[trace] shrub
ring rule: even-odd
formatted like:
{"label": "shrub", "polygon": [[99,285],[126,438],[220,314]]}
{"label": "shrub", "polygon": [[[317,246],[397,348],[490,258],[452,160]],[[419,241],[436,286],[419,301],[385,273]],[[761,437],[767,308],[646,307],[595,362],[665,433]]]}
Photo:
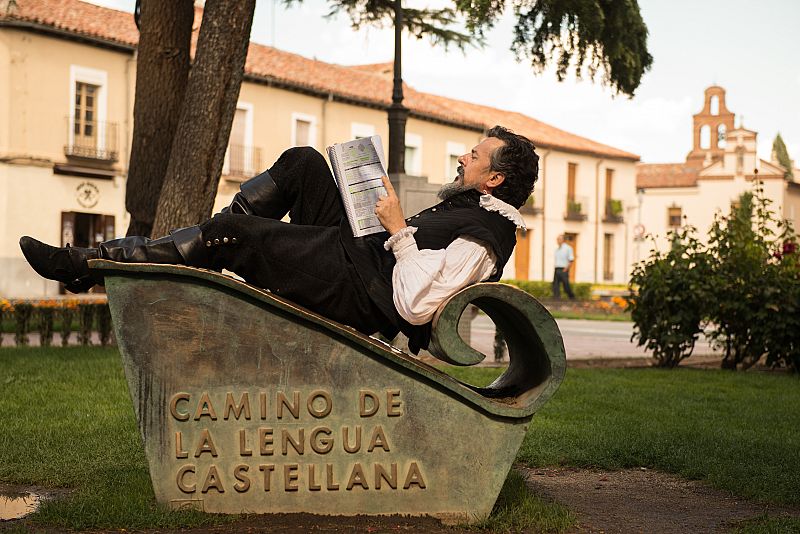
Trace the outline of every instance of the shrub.
{"label": "shrub", "polygon": [[[783,362],[782,351],[770,337],[777,335],[789,346],[796,346],[797,341],[792,342],[800,333],[792,324],[796,321],[793,313],[788,311],[787,307],[796,308],[796,294],[791,294],[796,282],[796,269],[792,268],[791,254],[787,254],[786,266],[781,265],[783,256],[780,252],[783,243],[794,243],[792,226],[778,221],[769,207],[770,201],[764,197],[761,185],[757,183],[753,193],[744,193],[728,217],[716,216],[709,234],[709,252],[715,260],[709,292],[709,301],[714,303],[709,309],[708,318],[710,325],[709,334],[715,345],[724,351],[722,367],[730,369],[748,368],[757,363],[770,348],[780,352],[767,358],[774,363]],[[792,330],[782,334],[783,328]]]}
{"label": "shrub", "polygon": [[[539,299],[553,298],[552,287],[552,283],[548,281],[541,281],[506,279],[501,282],[513,285]],[[577,299],[591,299],[591,290],[592,284],[588,283],[573,283],[571,287]]]}
{"label": "shrub", "polygon": [[790,223],[778,220],[771,210],[760,183],[756,183],[753,191],[742,195],[727,217],[717,213],[709,231],[708,246],[703,247],[694,236],[694,228],[684,228],[672,234],[672,249],[665,254],[654,251],[649,258],[635,267],[630,288],[637,288],[630,298],[635,337],[652,352],[660,365],[673,366],[690,354],[699,333],[704,326],[714,345],[724,352],[722,367],[729,369],[746,369],[760,361],[766,355],[767,365],[787,367],[800,373],[800,260],[797,248],[797,238]]}
{"label": "shrub", "polygon": [[706,298],[706,283],[710,268],[708,255],[696,236],[696,229],[690,225],[667,234],[673,244],[666,254],[661,254],[655,246],[649,258],[635,266],[630,282],[631,290],[629,302],[634,328],[631,339],[637,339],[638,346],[644,346],[652,352],[659,367],[675,367],[684,359],[690,356],[701,332]]}
{"label": "shrub", "polygon": [[100,343],[103,347],[107,346],[110,340],[112,328],[112,323],[110,309],[107,303],[97,303],[95,312],[98,334],[99,332]]}
{"label": "shrub", "polygon": [[13,306],[15,322],[15,342],[17,346],[27,346],[29,342],[28,334],[30,330],[30,321],[33,311],[33,307],[30,303],[18,302]]}
{"label": "shrub", "polygon": [[797,241],[792,237],[783,241],[773,255],[776,260],[768,264],[768,272],[765,280],[774,290],[769,293],[773,300],[768,307],[774,316],[762,325],[765,330],[764,336],[767,356],[766,363],[771,366],[785,366],[795,372],[800,372],[800,254],[798,254]]}
{"label": "shrub", "polygon": [[39,323],[40,343],[42,347],[50,347],[52,343],[54,324],[54,308],[48,306],[45,306],[37,308],[37,312]]}
{"label": "shrub", "polygon": [[93,328],[95,309],[95,305],[92,303],[81,303],[77,305],[78,313],[78,320],[79,324],[78,333],[78,341],[83,346],[87,346],[91,345],[91,336]]}
{"label": "shrub", "polygon": [[75,314],[75,307],[68,305],[64,305],[59,311],[59,315],[61,322],[61,342],[62,346],[68,346],[69,340],[72,330],[72,326]]}

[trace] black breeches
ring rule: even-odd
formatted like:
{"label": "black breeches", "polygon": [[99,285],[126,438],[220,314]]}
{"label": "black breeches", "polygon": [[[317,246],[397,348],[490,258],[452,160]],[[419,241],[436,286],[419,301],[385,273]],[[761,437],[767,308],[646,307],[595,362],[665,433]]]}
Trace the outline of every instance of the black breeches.
{"label": "black breeches", "polygon": [[338,190],[326,162],[321,154],[309,147],[286,150],[268,171],[286,202],[291,223],[249,215],[221,213],[201,225],[203,239],[209,244],[211,266],[216,269],[227,269],[244,278],[247,282],[265,289],[336,321],[350,325],[364,333],[373,333],[385,326],[386,320],[370,299],[353,265],[341,244],[339,226],[344,212]]}
{"label": "black breeches", "polygon": [[324,157],[314,149],[309,147],[296,147],[285,151],[267,172],[276,183],[283,198],[292,223],[299,225],[326,226],[338,226],[344,214],[343,205],[332,174]]}

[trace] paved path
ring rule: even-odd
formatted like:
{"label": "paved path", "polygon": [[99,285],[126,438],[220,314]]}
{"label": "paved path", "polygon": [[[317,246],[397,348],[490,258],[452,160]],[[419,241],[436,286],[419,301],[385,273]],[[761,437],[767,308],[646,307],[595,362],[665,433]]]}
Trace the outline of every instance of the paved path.
{"label": "paved path", "polygon": [[[5,347],[11,347],[15,346],[14,335],[13,333],[3,333],[0,338],[0,346]],[[38,333],[32,333],[28,334],[30,346],[40,346],[40,337]],[[61,347],[61,334],[57,332],[54,332],[52,346],[57,347]],[[69,339],[69,345],[74,346],[78,345],[78,336],[77,332],[71,332]],[[99,334],[95,331],[92,335],[92,345],[99,345],[100,341]]]}
{"label": "paved path", "polygon": [[[565,319],[556,319],[564,340],[568,360],[579,360],[617,358],[650,357],[645,351],[630,340],[633,326],[632,322]],[[490,318],[482,313],[473,318],[470,332],[471,345],[488,356],[485,362],[494,362],[493,348],[495,328]],[[698,340],[694,355],[710,355],[714,353],[705,339]],[[0,346],[5,347],[14,346],[14,334],[2,334]],[[29,337],[31,346],[39,346],[39,335],[33,332]],[[53,346],[60,346],[61,342],[59,333],[54,333]],[[70,338],[70,345],[77,345],[77,333],[73,332]],[[92,345],[99,345],[99,338],[96,332],[92,336]]]}
{"label": "paved path", "polygon": [[[557,319],[557,323],[562,333],[568,360],[612,358],[651,357],[651,355],[631,341],[633,322],[568,319]],[[490,361],[494,359],[493,348],[495,329],[490,317],[480,313],[471,323],[471,345],[488,356]],[[709,355],[715,353],[702,336],[695,348],[694,355]]]}

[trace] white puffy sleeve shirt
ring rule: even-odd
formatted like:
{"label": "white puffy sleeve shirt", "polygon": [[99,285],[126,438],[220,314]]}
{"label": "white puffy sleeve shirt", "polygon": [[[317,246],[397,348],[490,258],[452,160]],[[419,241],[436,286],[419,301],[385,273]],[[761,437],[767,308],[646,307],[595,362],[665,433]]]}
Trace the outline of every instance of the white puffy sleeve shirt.
{"label": "white puffy sleeve shirt", "polygon": [[[418,229],[411,226],[402,229],[388,239],[384,248],[392,251],[397,261],[392,274],[393,302],[400,315],[411,324],[424,324],[430,321],[438,308],[446,299],[464,287],[487,279],[493,274],[497,260],[490,247],[478,240],[467,236],[459,237],[446,248],[437,250],[419,249],[413,234]],[[497,211],[519,226],[525,227],[518,211],[511,206],[489,195],[482,195],[480,206],[490,211]]]}

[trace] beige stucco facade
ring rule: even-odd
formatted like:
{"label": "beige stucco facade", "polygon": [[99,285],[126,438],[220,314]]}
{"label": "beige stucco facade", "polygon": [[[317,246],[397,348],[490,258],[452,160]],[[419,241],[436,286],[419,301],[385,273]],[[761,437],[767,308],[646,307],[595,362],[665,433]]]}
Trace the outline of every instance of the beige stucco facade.
{"label": "beige stucco facade", "polygon": [[[506,276],[543,280],[552,279],[557,235],[570,234],[576,237],[572,243],[576,258],[573,265],[575,281],[581,282],[626,284],[630,272],[631,252],[628,245],[631,221],[629,208],[636,203],[635,176],[635,163],[631,161],[610,159],[552,150],[542,150],[540,164],[540,178],[534,190],[535,213],[525,212],[529,244],[527,277],[524,272],[524,261],[518,256],[525,253],[525,247],[518,245],[513,260],[507,265]],[[575,165],[574,200],[580,204],[585,221],[567,217],[568,177],[570,164]],[[606,210],[606,190],[607,170],[612,174],[609,199],[622,201],[622,212],[615,218],[608,217]],[[610,247],[605,246],[606,236],[610,236]]]}
{"label": "beige stucco facade", "polygon": [[[55,296],[59,284],[42,280],[27,266],[18,247],[19,236],[28,235],[49,243],[91,246],[102,240],[125,234],[129,220],[124,203],[126,173],[132,133],[136,62],[134,48],[126,45],[100,45],[88,39],[68,38],[3,25],[0,29],[0,256],[0,296],[8,298]],[[504,276],[551,280],[555,236],[565,232],[577,235],[577,281],[625,283],[632,257],[630,250],[630,207],[635,205],[635,166],[633,160],[613,160],[576,152],[542,149],[540,179],[535,192],[536,208],[544,211],[524,215],[528,224],[527,243],[509,263]],[[235,176],[227,162],[214,210],[227,204],[244,178],[268,167],[283,150],[297,143],[300,122],[304,123],[304,140],[322,152],[330,144],[360,136],[377,134],[388,142],[387,112],[372,105],[353,103],[264,84],[249,77],[242,86],[238,105],[244,118],[239,141],[249,149],[246,173]],[[407,174],[426,177],[431,184],[441,184],[454,178],[454,159],[479,142],[482,134],[474,128],[411,116],[407,125]],[[75,107],[81,82],[97,88],[92,101],[96,152],[75,154]],[[580,202],[587,217],[584,221],[565,221],[568,163],[576,163],[575,201]],[[613,197],[624,205],[621,222],[604,222],[606,169],[613,169]],[[613,261],[604,265],[606,234],[611,236]],[[89,242],[80,243],[79,233]]]}
{"label": "beige stucco facade", "polygon": [[[705,241],[716,214],[726,215],[744,192],[755,192],[757,180],[761,185],[764,197],[770,201],[770,208],[778,218],[789,220],[797,229],[800,222],[800,184],[784,178],[784,170],[775,162],[766,161],[757,157],[757,133],[740,127],[727,132],[723,149],[714,160],[709,153],[700,168],[694,171],[694,183],[673,187],[667,182],[659,184],[639,179],[642,194],[641,215],[637,209],[636,217],[640,217],[646,238],[634,243],[634,259],[645,259],[654,247],[664,251],[669,247],[668,232],[684,225],[695,226],[701,241]],[[702,150],[696,148],[694,155]]]}

